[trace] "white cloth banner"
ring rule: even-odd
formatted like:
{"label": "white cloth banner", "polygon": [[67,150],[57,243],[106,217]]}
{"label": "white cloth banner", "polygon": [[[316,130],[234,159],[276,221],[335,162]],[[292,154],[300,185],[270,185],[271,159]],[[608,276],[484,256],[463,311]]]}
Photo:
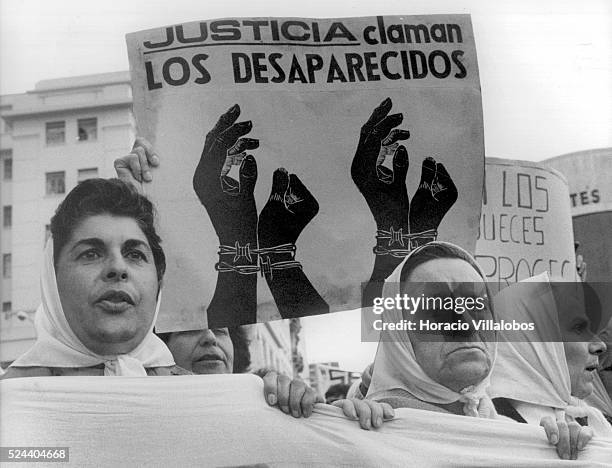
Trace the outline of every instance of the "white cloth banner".
{"label": "white cloth banner", "polygon": [[[310,419],[295,419],[264,403],[262,379],[251,375],[229,376],[197,376],[147,377],[66,377],[13,379],[0,382],[2,420],[0,430],[0,446],[69,447],[70,466],[86,467],[151,466],[167,467],[174,466],[342,466],[369,467],[392,466],[482,466],[545,467],[569,464],[573,467],[609,466],[612,459],[612,441],[593,439],[575,462],[561,461],[547,441],[542,428],[511,422],[479,419],[411,409],[397,410],[395,419],[379,430],[363,431],[356,422],[347,420],[338,408],[320,404]],[[27,463],[15,463],[15,467],[25,467]],[[46,463],[34,463],[35,467],[44,467]],[[47,463],[54,468],[58,468],[58,463]]]}

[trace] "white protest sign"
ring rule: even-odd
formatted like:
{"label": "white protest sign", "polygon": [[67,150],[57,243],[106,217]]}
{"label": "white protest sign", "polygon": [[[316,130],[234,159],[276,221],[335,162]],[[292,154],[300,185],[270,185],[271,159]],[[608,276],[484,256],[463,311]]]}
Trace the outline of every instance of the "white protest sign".
{"label": "white protest sign", "polygon": [[506,285],[548,271],[551,277],[572,281],[576,279],[576,274],[571,215],[568,201],[568,187],[565,178],[556,171],[538,163],[491,158],[486,158],[485,190],[476,251],[476,257],[489,281]]}
{"label": "white protest sign", "polygon": [[[602,148],[571,153],[543,161],[548,165],[562,173],[567,179],[569,187],[569,199],[573,221],[574,238],[579,245],[577,252],[586,264],[586,280],[591,283],[598,282],[610,282],[612,278],[612,204],[612,148]],[[604,310],[612,310],[612,297],[602,295],[603,306]],[[605,284],[601,284],[600,292],[611,289]]]}
{"label": "white protest sign", "polygon": [[230,325],[354,309],[361,305],[361,285],[370,278],[387,278],[411,247],[435,238],[454,242],[473,252],[480,214],[484,158],[481,95],[472,26],[468,15],[436,15],[333,19],[237,18],[181,24],[127,35],[134,96],[134,110],[140,133],[153,143],[162,160],[147,191],[159,210],[162,242],[169,260],[157,330],[166,331]]}

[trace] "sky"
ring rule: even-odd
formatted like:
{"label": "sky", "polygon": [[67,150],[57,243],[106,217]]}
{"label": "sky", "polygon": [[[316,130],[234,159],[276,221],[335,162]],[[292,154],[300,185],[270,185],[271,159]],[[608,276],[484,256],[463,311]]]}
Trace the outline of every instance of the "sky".
{"label": "sky", "polygon": [[[486,156],[536,161],[573,151],[612,146],[612,2],[607,0],[506,0],[502,2],[487,0],[367,0],[250,1],[242,0],[126,0],[122,1],[60,0],[0,0],[0,94],[22,93],[34,88],[36,82],[45,79],[128,70],[125,33],[184,22],[224,17],[249,16],[343,17],[356,16],[462,13],[471,14],[477,49],[482,93]],[[359,324],[346,315],[305,320],[309,361],[339,361],[347,369],[360,371],[373,357],[375,345],[371,344],[356,348],[345,344],[359,340]]]}

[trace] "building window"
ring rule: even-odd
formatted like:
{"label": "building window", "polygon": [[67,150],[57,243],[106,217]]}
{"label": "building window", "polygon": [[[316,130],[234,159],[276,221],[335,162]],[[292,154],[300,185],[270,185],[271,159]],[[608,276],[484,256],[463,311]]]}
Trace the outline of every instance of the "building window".
{"label": "building window", "polygon": [[10,312],[12,309],[12,303],[9,301],[7,301],[2,303],[2,312]]}
{"label": "building window", "polygon": [[46,173],[46,195],[61,194],[65,194],[65,173],[63,170],[58,172],[52,172]]}
{"label": "building window", "polygon": [[[12,132],[13,126],[12,121],[8,121],[4,119],[0,119],[0,133],[5,134],[3,133],[9,134]],[[4,112],[12,110],[12,105],[0,105],[0,113],[4,113]]]}
{"label": "building window", "polygon": [[95,141],[97,138],[97,118],[88,118],[84,119],[77,119],[77,129],[78,133],[77,140],[80,141]]}
{"label": "building window", "polygon": [[2,159],[3,175],[4,180],[12,180],[12,150],[0,150],[0,158]]}
{"label": "building window", "polygon": [[84,181],[89,179],[98,177],[98,169],[96,168],[89,168],[85,169],[79,169],[77,175],[77,183],[80,183]]}
{"label": "building window", "polygon": [[8,254],[3,254],[3,277],[6,278],[11,278],[12,261],[12,257],[10,253]]}
{"label": "building window", "polygon": [[3,227],[8,228],[12,226],[12,206],[8,205],[3,207]]}
{"label": "building window", "polygon": [[65,121],[57,121],[55,122],[46,122],[46,144],[50,145],[65,144]]}

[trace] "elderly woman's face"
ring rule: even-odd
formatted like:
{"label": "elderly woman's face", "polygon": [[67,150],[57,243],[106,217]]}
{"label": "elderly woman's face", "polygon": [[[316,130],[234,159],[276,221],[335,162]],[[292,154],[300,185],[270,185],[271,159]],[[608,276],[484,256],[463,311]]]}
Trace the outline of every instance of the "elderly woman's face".
{"label": "elderly woman's face", "polygon": [[58,290],[65,316],[73,332],[86,347],[98,354],[123,354],[131,351],[140,344],[151,327],[155,312],[158,287],[158,280],[153,255],[146,237],[134,219],[129,217],[118,217],[104,214],[91,216],[83,220],[75,227],[69,240],[62,249],[56,264],[56,273]]}
{"label": "elderly woman's face", "polygon": [[170,334],[167,344],[174,357],[176,364],[197,374],[215,374],[232,373],[234,353],[233,344],[227,328],[219,328],[217,329],[209,329],[175,332]]}
{"label": "elderly woman's face", "polygon": [[[438,337],[435,341],[417,333],[411,335],[411,341],[417,361],[426,374],[435,381],[455,391],[460,391],[469,386],[478,384],[489,374],[492,364],[493,343],[484,343],[477,333],[460,334],[453,336]],[[450,290],[459,283],[468,283],[483,284],[481,291],[485,291],[482,278],[469,263],[459,259],[434,259],[417,266],[410,275],[408,281],[414,283],[424,283],[435,282],[434,287]]]}
{"label": "elderly woman's face", "polygon": [[612,397],[612,320],[610,320],[607,327],[598,335],[606,345],[606,352],[602,353],[599,358],[599,362],[600,366],[599,375],[609,395]]}
{"label": "elderly woman's face", "polygon": [[597,335],[591,331],[589,319],[586,312],[583,299],[580,294],[575,294],[574,288],[569,287],[559,289],[557,295],[561,294],[557,299],[559,318],[559,324],[563,341],[566,359],[570,376],[571,386],[571,394],[577,398],[584,399],[593,392],[593,380],[599,364],[599,355],[606,351],[606,346]]}
{"label": "elderly woman's face", "polygon": [[606,328],[603,329],[599,334],[600,339],[605,343],[607,348],[605,352],[599,357],[600,365],[602,369],[609,369],[610,372],[612,372],[612,320],[610,320]]}

